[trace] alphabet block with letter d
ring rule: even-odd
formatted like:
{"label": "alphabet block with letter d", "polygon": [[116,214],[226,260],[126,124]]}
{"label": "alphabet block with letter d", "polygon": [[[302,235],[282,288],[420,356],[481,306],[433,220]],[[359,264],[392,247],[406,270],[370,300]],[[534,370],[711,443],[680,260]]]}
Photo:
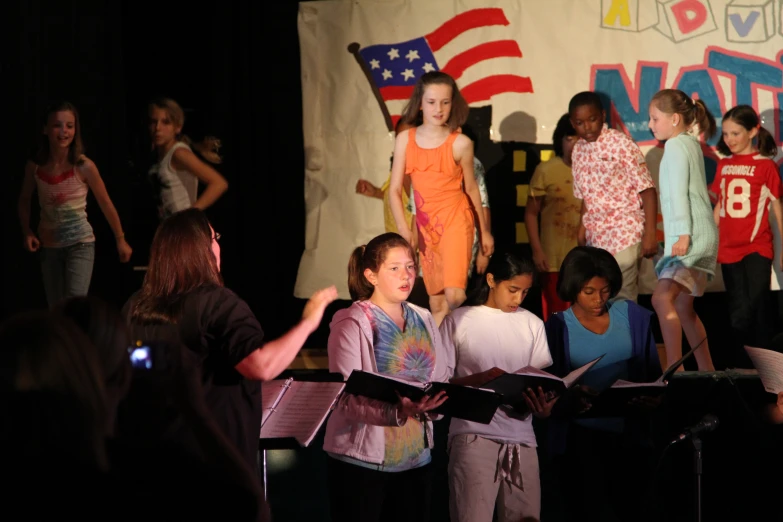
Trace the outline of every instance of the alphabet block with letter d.
{"label": "alphabet block with letter d", "polygon": [[658,13],[659,23],[655,28],[675,42],[687,40],[717,30],[717,26],[708,0],[658,0]]}

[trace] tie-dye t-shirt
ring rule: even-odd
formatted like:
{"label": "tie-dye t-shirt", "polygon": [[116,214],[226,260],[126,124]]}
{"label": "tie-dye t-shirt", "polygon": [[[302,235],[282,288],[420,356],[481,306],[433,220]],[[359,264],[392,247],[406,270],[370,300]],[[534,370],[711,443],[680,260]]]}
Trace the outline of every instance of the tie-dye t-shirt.
{"label": "tie-dye t-shirt", "polygon": [[[431,338],[423,320],[407,303],[403,303],[404,330],[400,330],[396,324],[381,308],[369,301],[361,301],[359,305],[372,325],[374,352],[379,373],[411,380],[427,382],[432,374],[435,364],[435,354]],[[431,459],[430,451],[427,447],[424,424],[416,419],[410,417],[403,427],[384,427],[385,442],[384,471],[402,471],[419,467],[429,463]]]}

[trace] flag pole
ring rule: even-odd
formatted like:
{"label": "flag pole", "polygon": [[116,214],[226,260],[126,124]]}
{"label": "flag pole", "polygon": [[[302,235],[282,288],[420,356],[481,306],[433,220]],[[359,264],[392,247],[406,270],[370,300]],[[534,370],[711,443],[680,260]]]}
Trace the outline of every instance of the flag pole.
{"label": "flag pole", "polygon": [[359,52],[360,46],[356,41],[348,45],[347,50],[352,54],[364,73],[372,89],[374,96],[378,102],[388,129],[391,133],[394,130],[390,113],[382,97],[379,89],[373,80],[371,71]]}

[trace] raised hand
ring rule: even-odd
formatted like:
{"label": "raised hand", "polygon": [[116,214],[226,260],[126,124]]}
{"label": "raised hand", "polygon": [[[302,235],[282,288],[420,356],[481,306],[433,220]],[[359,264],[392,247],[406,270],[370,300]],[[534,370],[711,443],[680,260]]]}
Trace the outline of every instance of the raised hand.
{"label": "raised hand", "polygon": [[302,316],[303,321],[310,323],[313,330],[317,328],[321,321],[326,307],[338,297],[336,286],[330,286],[330,287],[316,291],[311,297],[304,308]]}
{"label": "raised hand", "polygon": [[383,198],[383,192],[377,187],[367,180],[363,179],[359,179],[356,186],[356,193],[369,197],[381,199]]}

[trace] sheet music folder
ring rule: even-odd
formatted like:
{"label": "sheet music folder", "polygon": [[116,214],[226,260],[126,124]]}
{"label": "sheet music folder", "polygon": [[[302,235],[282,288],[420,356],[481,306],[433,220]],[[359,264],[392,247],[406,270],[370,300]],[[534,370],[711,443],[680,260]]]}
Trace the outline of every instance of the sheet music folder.
{"label": "sheet music folder", "polygon": [[670,379],[679,367],[703,344],[703,340],[668,367],[656,381],[644,383],[637,383],[619,379],[592,401],[592,407],[579,417],[618,417],[638,415],[645,412],[628,404],[632,399],[645,396],[650,397],[659,397],[665,393]]}
{"label": "sheet music folder", "polygon": [[445,391],[448,398],[441,406],[432,411],[436,413],[484,424],[489,424],[501,402],[503,396],[492,390],[484,389],[439,382],[427,383],[422,383],[400,379],[354,369],[346,383],[345,392],[384,402],[395,404],[399,402],[398,395],[416,401],[420,400],[426,395],[434,395],[441,391]]}
{"label": "sheet music folder", "polygon": [[559,395],[575,384],[581,376],[596,364],[604,356],[602,355],[574,370],[562,379],[543,370],[532,367],[527,367],[520,369],[513,373],[505,373],[481,386],[485,388],[494,390],[503,395],[503,403],[512,406],[519,411],[526,411],[527,407],[524,398],[525,391],[529,388],[535,391],[540,387],[545,394]]}
{"label": "sheet music folder", "polygon": [[278,449],[295,447],[294,440],[301,446],[306,447],[311,443],[335,405],[346,384],[339,382],[329,382],[297,381],[292,378],[282,380],[273,380],[262,383],[262,422],[259,435],[259,447],[263,449]]}
{"label": "sheet music folder", "polygon": [[757,371],[766,392],[770,393],[777,394],[783,391],[783,353],[761,348],[746,346],[744,347]]}

